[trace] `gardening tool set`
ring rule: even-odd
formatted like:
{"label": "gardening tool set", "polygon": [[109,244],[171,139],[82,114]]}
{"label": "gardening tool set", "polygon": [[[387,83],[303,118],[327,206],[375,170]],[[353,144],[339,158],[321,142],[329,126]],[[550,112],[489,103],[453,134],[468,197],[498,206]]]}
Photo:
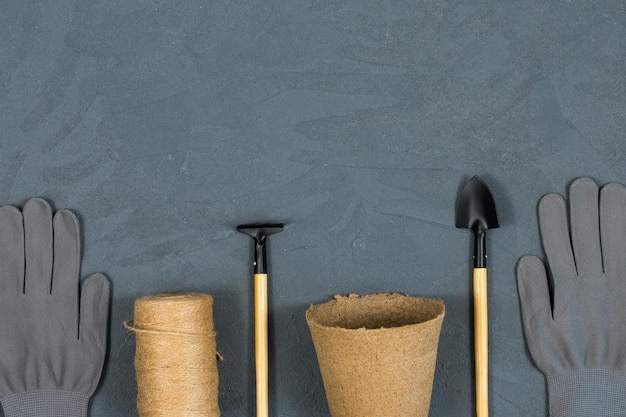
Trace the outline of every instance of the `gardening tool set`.
{"label": "gardening tool set", "polygon": [[[550,417],[595,417],[626,416],[626,280],[626,186],[613,182],[600,187],[591,178],[578,178],[570,184],[567,197],[552,193],[541,198],[538,207],[539,230],[546,261],[528,254],[518,260],[516,272],[525,341],[536,366],[545,375]],[[53,211],[45,200],[34,197],[21,207],[0,206],[0,401],[5,417],[87,417],[89,401],[99,382],[106,353],[110,292],[109,280],[101,274],[90,275],[80,286],[80,230],[77,218],[70,210]],[[308,308],[306,316],[332,417],[428,417],[440,334],[445,314],[444,301],[391,293],[348,294]],[[140,355],[135,358],[136,369],[151,375],[155,369],[148,358],[159,357],[159,375],[139,390],[149,399],[154,394],[180,392],[174,400],[167,399],[168,412],[155,407],[156,399],[139,408],[141,416],[191,415],[185,396],[192,390],[212,389],[210,409],[192,414],[218,417],[217,394],[216,346],[212,320],[213,298],[205,294],[161,295],[149,300],[172,309],[167,315],[161,306],[152,312],[160,318],[158,329],[151,328],[156,321],[139,312],[125,325],[143,336]],[[499,227],[495,199],[485,182],[476,175],[461,185],[456,202],[455,227],[471,230],[473,241],[473,306],[475,394],[475,416],[489,416],[487,231]],[[240,225],[237,230],[254,238],[254,329],[257,417],[269,417],[268,311],[267,237],[283,230],[283,223]],[[162,336],[170,340],[189,340],[201,347],[205,366],[193,370],[201,381],[205,368],[211,372],[205,384],[170,376],[180,361],[168,352],[178,350],[190,358],[199,351],[171,346],[164,352]],[[195,317],[210,317],[201,327],[185,322]],[[175,375],[192,375],[193,360]],[[175,314],[182,318],[175,327],[170,320]]]}

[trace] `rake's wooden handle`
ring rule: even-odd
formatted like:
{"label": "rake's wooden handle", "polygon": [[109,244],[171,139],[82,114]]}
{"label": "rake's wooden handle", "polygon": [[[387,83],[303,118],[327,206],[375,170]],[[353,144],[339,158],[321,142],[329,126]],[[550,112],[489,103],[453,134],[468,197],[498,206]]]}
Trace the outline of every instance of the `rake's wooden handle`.
{"label": "rake's wooden handle", "polygon": [[489,410],[488,405],[488,318],[487,295],[487,268],[474,268],[473,274],[474,308],[475,368],[476,392],[476,413],[477,417],[488,417]]}
{"label": "rake's wooden handle", "polygon": [[256,373],[256,403],[257,417],[269,417],[268,396],[268,313],[267,290],[267,274],[254,274],[254,281],[255,317],[255,351]]}

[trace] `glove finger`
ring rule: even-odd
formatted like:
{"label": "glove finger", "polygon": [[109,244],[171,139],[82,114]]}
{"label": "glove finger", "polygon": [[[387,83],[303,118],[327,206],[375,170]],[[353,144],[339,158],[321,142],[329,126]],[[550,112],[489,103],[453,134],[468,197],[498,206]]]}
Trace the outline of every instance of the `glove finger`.
{"label": "glove finger", "polygon": [[600,192],[600,222],[601,228],[602,250],[605,271],[615,277],[626,270],[626,188],[622,184],[614,183],[610,183],[603,186]]}
{"label": "glove finger", "polygon": [[97,273],[88,277],[84,282],[82,286],[80,306],[80,321],[79,338],[82,342],[87,343],[102,353],[106,352],[106,343],[109,307],[111,290],[109,281],[102,273]]}
{"label": "glove finger", "polygon": [[599,277],[602,273],[602,256],[600,244],[599,201],[598,197],[599,193],[598,186],[595,181],[589,178],[578,178],[570,185],[569,191],[570,224],[572,244],[577,270],[580,277]]}
{"label": "glove finger", "polygon": [[555,194],[548,194],[540,200],[538,211],[539,224],[542,243],[553,278],[564,284],[577,276],[574,258],[570,241],[566,210],[566,203],[562,196]]}
{"label": "glove finger", "polygon": [[78,327],[78,301],[79,279],[80,255],[80,228],[78,220],[74,214],[68,210],[58,210],[54,216],[53,223],[54,256],[52,278],[51,294],[58,302],[64,306],[65,321],[75,329]]}
{"label": "glove finger", "polygon": [[547,371],[551,362],[546,356],[546,341],[550,341],[553,322],[549,284],[544,264],[540,259],[534,256],[523,256],[517,263],[517,282],[525,334],[527,345],[535,362],[540,370]]}
{"label": "glove finger", "polygon": [[23,292],[24,280],[24,240],[23,219],[21,211],[13,206],[2,206],[0,209],[0,297],[10,298],[14,298]]}
{"label": "glove finger", "polygon": [[25,235],[25,294],[42,297],[48,295],[50,291],[52,272],[53,248],[52,215],[51,209],[48,203],[44,200],[40,198],[34,198],[27,201],[23,208],[24,225]]}

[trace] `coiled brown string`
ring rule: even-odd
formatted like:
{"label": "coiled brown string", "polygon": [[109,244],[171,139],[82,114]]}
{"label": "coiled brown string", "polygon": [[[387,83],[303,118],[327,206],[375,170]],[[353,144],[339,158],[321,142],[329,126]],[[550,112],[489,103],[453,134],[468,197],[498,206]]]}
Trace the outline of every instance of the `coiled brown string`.
{"label": "coiled brown string", "polygon": [[184,293],[180,294],[167,294],[143,297],[135,301],[134,321],[128,321],[124,323],[125,328],[134,332],[136,336],[135,368],[137,379],[137,408],[141,417],[199,416],[216,417],[220,415],[218,404],[218,381],[216,339],[214,330],[212,309],[213,299],[209,294]]}

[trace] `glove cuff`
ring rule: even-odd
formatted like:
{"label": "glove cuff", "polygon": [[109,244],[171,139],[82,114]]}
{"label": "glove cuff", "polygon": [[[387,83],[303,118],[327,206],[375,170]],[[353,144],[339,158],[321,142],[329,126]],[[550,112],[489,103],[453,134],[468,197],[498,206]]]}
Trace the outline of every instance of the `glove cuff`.
{"label": "glove cuff", "polygon": [[89,397],[86,394],[69,391],[41,390],[39,391],[31,391],[8,395],[0,400],[5,416],[6,417],[21,417],[25,416],[34,417],[47,417],[51,416],[60,417],[87,417],[88,409]]}
{"label": "glove cuff", "polygon": [[571,417],[586,416],[603,417],[626,416],[626,372],[602,369],[573,369],[546,376],[549,404],[549,417]]}

